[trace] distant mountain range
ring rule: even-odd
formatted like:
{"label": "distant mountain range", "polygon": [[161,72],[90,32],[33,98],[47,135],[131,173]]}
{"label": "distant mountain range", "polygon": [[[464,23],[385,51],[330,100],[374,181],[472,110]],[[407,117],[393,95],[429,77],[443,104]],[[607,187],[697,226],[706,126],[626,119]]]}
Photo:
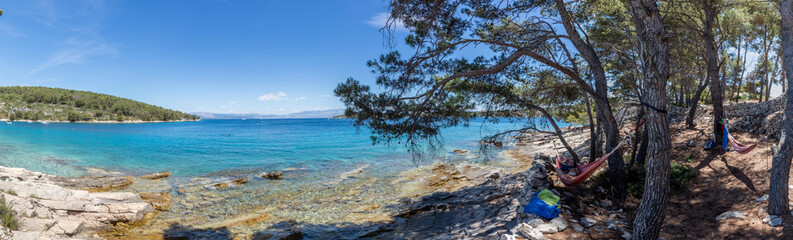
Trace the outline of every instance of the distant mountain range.
{"label": "distant mountain range", "polygon": [[288,114],[282,115],[268,114],[246,113],[220,113],[198,112],[190,113],[200,117],[203,119],[241,119],[245,118],[248,119],[268,119],[291,118],[332,118],[337,117],[344,114],[344,109],[333,109],[331,110],[327,110],[307,111]]}

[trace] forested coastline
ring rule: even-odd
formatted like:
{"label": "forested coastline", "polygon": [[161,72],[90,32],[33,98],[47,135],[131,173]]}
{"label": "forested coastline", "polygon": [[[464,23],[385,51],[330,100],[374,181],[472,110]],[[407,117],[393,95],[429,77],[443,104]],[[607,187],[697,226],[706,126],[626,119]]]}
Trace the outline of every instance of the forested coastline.
{"label": "forested coastline", "polygon": [[142,122],[183,121],[192,121],[199,120],[198,116],[193,115],[152,105],[129,99],[85,91],[43,87],[0,87],[0,119],[7,119],[13,121],[21,121],[25,120],[36,121],[100,122]]}

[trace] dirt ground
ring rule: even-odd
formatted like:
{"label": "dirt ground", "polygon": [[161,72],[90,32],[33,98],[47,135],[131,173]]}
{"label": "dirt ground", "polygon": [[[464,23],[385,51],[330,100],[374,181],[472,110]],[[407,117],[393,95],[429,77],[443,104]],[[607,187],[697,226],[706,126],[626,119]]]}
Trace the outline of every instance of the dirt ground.
{"label": "dirt ground", "polygon": [[[672,161],[690,166],[697,171],[697,175],[688,181],[685,189],[671,192],[661,236],[666,239],[793,239],[793,216],[789,214],[783,215],[783,227],[772,228],[761,220],[766,217],[765,209],[768,201],[755,201],[768,193],[772,152],[771,148],[776,142],[765,140],[763,136],[738,133],[730,133],[743,144],[758,144],[757,148],[746,154],[742,154],[732,151],[706,151],[702,149],[709,136],[710,130],[687,130],[680,124],[672,125]],[[620,239],[620,230],[610,230],[605,227],[608,219],[622,221],[618,226],[632,232],[630,224],[641,199],[630,197],[622,210],[615,206],[603,203],[608,200],[604,189],[597,187],[592,179],[581,186],[571,188],[563,186],[556,176],[552,176],[554,180],[555,190],[559,191],[567,214],[563,214],[570,224],[575,224],[584,216],[597,219],[599,232],[592,227],[582,232],[577,232],[571,226],[561,232],[553,234],[545,234],[548,239]],[[728,211],[742,211],[747,217],[743,219],[735,218],[721,221],[716,220],[717,216]],[[688,146],[692,140],[696,146]]]}

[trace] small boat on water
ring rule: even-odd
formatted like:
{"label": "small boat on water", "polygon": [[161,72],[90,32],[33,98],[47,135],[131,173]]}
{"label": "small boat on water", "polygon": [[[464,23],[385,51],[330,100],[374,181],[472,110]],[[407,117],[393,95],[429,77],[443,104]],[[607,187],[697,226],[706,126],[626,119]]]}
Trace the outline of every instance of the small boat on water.
{"label": "small boat on water", "polygon": [[12,124],[12,122],[10,121],[6,121],[7,124]]}
{"label": "small boat on water", "polygon": [[45,124],[49,124],[49,122],[47,121],[43,121],[40,123]]}
{"label": "small boat on water", "polygon": [[32,120],[28,120],[25,122],[29,123],[33,123],[33,121]]}

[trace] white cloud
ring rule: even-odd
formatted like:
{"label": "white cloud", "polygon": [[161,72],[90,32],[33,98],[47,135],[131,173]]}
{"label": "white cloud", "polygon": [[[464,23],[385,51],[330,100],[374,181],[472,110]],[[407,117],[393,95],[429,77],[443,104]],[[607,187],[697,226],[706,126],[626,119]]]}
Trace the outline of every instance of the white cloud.
{"label": "white cloud", "polygon": [[[114,44],[108,43],[102,36],[102,28],[105,16],[108,12],[104,6],[104,2],[96,0],[83,0],[67,3],[50,0],[38,0],[32,1],[36,7],[36,11],[30,12],[20,12],[20,14],[26,14],[40,23],[53,29],[52,31],[65,33],[68,37],[56,46],[56,50],[42,63],[32,69],[29,73],[31,75],[44,70],[64,64],[75,63],[81,63],[89,61],[93,58],[107,55],[114,56],[118,55],[119,51]],[[15,29],[6,29],[6,33]]]}
{"label": "white cloud", "polygon": [[276,93],[270,93],[262,95],[257,98],[260,101],[275,101],[286,100],[287,98],[287,94],[283,92],[280,92]]}
{"label": "white cloud", "polygon": [[308,99],[305,97],[300,97],[298,98],[294,98],[291,100],[298,101],[302,101]]}
{"label": "white cloud", "polygon": [[100,39],[88,40],[83,40],[75,38],[70,38],[65,43],[65,47],[51,54],[47,61],[41,64],[29,73],[34,74],[43,70],[64,64],[73,63],[82,63],[93,57],[108,55],[117,55],[118,51],[115,47],[107,43]]}
{"label": "white cloud", "polygon": [[[371,26],[378,28],[382,28],[386,26],[388,22],[390,16],[389,13],[383,12],[381,12],[367,20],[365,23]],[[390,26],[392,30],[401,31],[406,31],[407,29],[404,25],[404,23],[400,20],[396,19],[391,21],[391,26]]]}
{"label": "white cloud", "polygon": [[329,94],[322,94],[324,95],[319,95],[319,97],[326,98],[327,97],[331,97],[331,95]]}

